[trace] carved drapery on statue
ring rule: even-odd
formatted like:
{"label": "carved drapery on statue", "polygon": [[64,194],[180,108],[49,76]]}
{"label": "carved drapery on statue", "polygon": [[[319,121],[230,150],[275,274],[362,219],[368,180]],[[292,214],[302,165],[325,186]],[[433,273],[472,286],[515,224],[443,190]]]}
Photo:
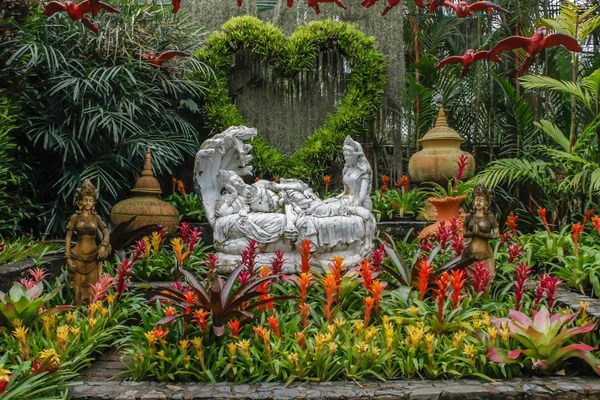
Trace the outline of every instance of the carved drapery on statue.
{"label": "carved drapery on statue", "polygon": [[194,173],[196,189],[201,196],[207,217],[214,230],[214,243],[224,267],[236,266],[240,256],[250,239],[256,240],[260,246],[259,262],[268,262],[276,250],[288,251],[286,268],[293,268],[297,256],[295,249],[303,240],[310,239],[316,250],[316,259],[327,262],[337,255],[343,256],[348,264],[356,263],[366,257],[371,249],[376,223],[371,211],[371,199],[372,171],[360,144],[347,137],[343,149],[345,160],[343,175],[344,191],[338,196],[322,201],[306,183],[295,179],[281,179],[278,183],[262,180],[247,185],[241,177],[252,175],[250,151],[253,147],[245,142],[257,134],[256,129],[244,127],[232,127],[205,142],[197,154]]}

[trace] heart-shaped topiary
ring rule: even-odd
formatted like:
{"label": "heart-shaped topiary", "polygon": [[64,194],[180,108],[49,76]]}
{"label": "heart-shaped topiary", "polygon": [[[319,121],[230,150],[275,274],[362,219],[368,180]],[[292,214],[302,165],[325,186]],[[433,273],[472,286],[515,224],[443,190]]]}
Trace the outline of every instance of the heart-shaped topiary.
{"label": "heart-shaped topiary", "polygon": [[343,142],[347,135],[356,136],[367,131],[369,122],[373,120],[382,103],[382,98],[385,86],[385,60],[383,55],[377,51],[373,37],[367,37],[354,25],[329,20],[314,22],[300,28],[290,37],[286,38],[281,30],[269,23],[264,24],[255,17],[244,16],[231,19],[223,25],[223,31],[212,34],[208,41],[208,45],[197,52],[195,57],[213,69],[214,75],[205,73],[200,77],[208,82],[208,92],[203,111],[207,123],[213,133],[221,132],[231,126],[239,126],[248,124],[236,106],[232,103],[227,84],[233,54],[239,50],[246,49],[265,58],[280,76],[289,78],[314,68],[319,52],[329,50],[339,51],[344,56],[351,71],[347,79],[347,90],[336,110],[326,118],[324,125],[307,138],[299,149],[287,159],[284,154],[259,137],[254,140],[253,163],[258,175],[300,177],[306,181],[316,181],[333,161],[340,161]]}

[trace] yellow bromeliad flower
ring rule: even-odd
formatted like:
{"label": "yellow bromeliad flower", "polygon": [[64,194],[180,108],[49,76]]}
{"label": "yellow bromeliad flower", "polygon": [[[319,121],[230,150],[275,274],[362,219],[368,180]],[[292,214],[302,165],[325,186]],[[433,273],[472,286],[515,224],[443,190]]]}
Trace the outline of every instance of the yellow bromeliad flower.
{"label": "yellow bromeliad flower", "polygon": [[398,317],[394,319],[395,322],[398,327],[401,327],[403,324],[403,318],[399,317]]}
{"label": "yellow bromeliad flower", "polygon": [[105,308],[106,307],[101,307],[100,309],[100,313],[103,318],[107,318],[106,317],[109,313],[109,309]]}
{"label": "yellow bromeliad flower", "polygon": [[182,350],[186,350],[190,342],[189,340],[185,339],[179,341],[179,345]]}
{"label": "yellow bromeliad flower", "polygon": [[161,243],[162,239],[160,233],[156,232],[153,232],[151,236],[151,243],[154,254],[157,254],[160,248]]}
{"label": "yellow bromeliad flower", "polygon": [[389,323],[390,323],[390,317],[386,315],[385,314],[382,318],[382,323],[385,325]]}
{"label": "yellow bromeliad flower", "polygon": [[326,333],[322,334],[316,334],[315,337],[315,352],[318,352],[323,346],[331,341],[332,337],[333,336],[329,333]]}
{"label": "yellow bromeliad flower", "polygon": [[461,330],[459,331],[454,333],[452,341],[452,344],[454,348],[459,348],[464,338],[466,338],[468,335],[466,331]]}
{"label": "yellow bromeliad flower", "polygon": [[491,324],[491,319],[489,313],[485,312],[481,314],[481,316],[483,323],[486,327],[489,327]]}
{"label": "yellow bromeliad flower", "polygon": [[407,326],[406,328],[407,338],[407,342],[414,348],[412,349],[416,349],[419,345],[424,336],[424,328],[419,328],[415,326]]}
{"label": "yellow bromeliad flower", "polygon": [[471,360],[473,359],[476,353],[476,349],[475,349],[474,345],[465,344],[463,352],[464,356],[465,355]]}
{"label": "yellow bromeliad flower", "polygon": [[418,315],[419,313],[419,308],[415,306],[413,306],[409,308],[409,311],[413,314]]}
{"label": "yellow bromeliad flower", "polygon": [[112,305],[114,303],[115,299],[115,295],[114,294],[110,294],[106,296],[106,300],[109,305]]}
{"label": "yellow bromeliad flower", "polygon": [[[590,304],[589,302],[581,301],[579,302],[580,308],[580,312],[582,316],[585,316],[587,314],[587,310]],[[13,324],[14,326],[14,323]]]}
{"label": "yellow bromeliad flower", "polygon": [[23,321],[20,319],[17,318],[12,320],[12,324],[14,328],[19,328],[23,326]]}
{"label": "yellow bromeliad flower", "polygon": [[62,342],[66,342],[68,339],[69,330],[70,330],[68,325],[63,325],[56,328],[56,337],[59,343]]}
{"label": "yellow bromeliad flower", "polygon": [[154,345],[157,341],[157,339],[153,331],[149,331],[151,332],[147,332],[144,334],[147,340],[150,345]]}
{"label": "yellow bromeliad flower", "polygon": [[92,330],[93,330],[97,322],[96,318],[89,318],[89,324]]}
{"label": "yellow bromeliad flower", "polygon": [[[42,322],[45,336],[47,337],[51,337],[51,332],[53,331],[55,324],[55,315],[53,314],[54,315],[49,315],[42,317]],[[67,322],[68,320],[68,313],[67,315]]]}
{"label": "yellow bromeliad flower", "polygon": [[16,327],[13,332],[13,335],[19,342],[24,343],[26,342],[26,337],[28,330],[28,328],[25,328],[21,326],[22,327]]}
{"label": "yellow bromeliad flower", "polygon": [[335,342],[331,342],[329,343],[328,344],[329,352],[330,354],[334,353],[338,346]]}
{"label": "yellow bromeliad flower", "polygon": [[510,331],[507,325],[501,327],[500,334],[503,342],[504,341],[506,344],[509,340],[510,336]]}
{"label": "yellow bromeliad flower", "polygon": [[299,362],[299,358],[297,354],[292,352],[288,354],[288,359],[295,364],[297,364]]}
{"label": "yellow bromeliad flower", "polygon": [[197,351],[203,348],[203,342],[201,337],[194,337],[191,342],[192,342],[192,344]]}
{"label": "yellow bromeliad flower", "polygon": [[98,310],[102,307],[102,303],[100,302],[96,302],[89,304],[88,309],[89,314],[92,318],[95,315]]}
{"label": "yellow bromeliad flower", "polygon": [[431,333],[427,334],[425,336],[426,349],[428,354],[433,354],[434,352],[434,343],[435,335]]}
{"label": "yellow bromeliad flower", "polygon": [[487,329],[487,333],[489,334],[490,338],[491,345],[494,346],[495,344],[496,338],[498,334],[498,330],[496,327],[492,326]]}
{"label": "yellow bromeliad flower", "polygon": [[150,239],[148,236],[146,236],[142,239],[143,241],[145,246],[144,247],[144,254],[147,259],[150,255],[151,248]]}
{"label": "yellow bromeliad flower", "polygon": [[8,382],[10,379],[10,371],[5,369],[3,364],[0,364],[0,382]]}
{"label": "yellow bromeliad flower", "polygon": [[339,317],[335,319],[334,322],[336,326],[336,327],[340,328],[344,326],[345,325],[347,321],[342,317]]}
{"label": "yellow bromeliad flower", "polygon": [[355,332],[356,336],[360,335],[360,334],[364,328],[364,324],[363,321],[356,321],[354,324]]}
{"label": "yellow bromeliad flower", "polygon": [[475,331],[479,331],[483,324],[482,320],[476,319],[475,318],[472,322],[472,325]]}
{"label": "yellow bromeliad flower", "polygon": [[332,335],[334,335],[336,327],[336,326],[332,324],[328,324],[327,328],[329,333]]}
{"label": "yellow bromeliad flower", "polygon": [[237,347],[236,343],[232,342],[228,344],[228,349],[231,357],[235,357],[237,353]]}
{"label": "yellow bromeliad flower", "polygon": [[380,353],[380,349],[378,347],[374,346],[371,349],[371,354],[373,357],[377,357]]}
{"label": "yellow bromeliad flower", "polygon": [[71,312],[66,313],[65,317],[68,324],[72,325],[76,319],[77,314],[76,313],[75,311],[71,311]]}
{"label": "yellow bromeliad flower", "polygon": [[366,342],[370,342],[377,334],[379,330],[376,326],[369,326],[371,327],[367,328],[365,335],[365,340]]}
{"label": "yellow bromeliad flower", "polygon": [[238,342],[237,345],[240,351],[246,358],[250,358],[249,348],[251,344],[250,341],[251,340],[246,339]]}
{"label": "yellow bromeliad flower", "polygon": [[70,328],[70,330],[71,334],[75,337],[77,337],[80,332],[80,328],[74,326]]}
{"label": "yellow bromeliad flower", "polygon": [[159,359],[168,361],[168,360],[165,356],[164,350],[161,350],[157,352],[157,356]]}
{"label": "yellow bromeliad flower", "polygon": [[184,366],[187,370],[189,367],[191,362],[191,358],[190,355],[186,355],[182,360],[184,362]]}
{"label": "yellow bromeliad flower", "polygon": [[41,364],[47,360],[51,360],[49,362],[51,366],[56,366],[60,365],[60,357],[54,349],[45,349],[38,354],[38,358]]}
{"label": "yellow bromeliad flower", "polygon": [[384,330],[386,345],[386,350],[388,351],[392,349],[394,344],[394,335],[395,333],[394,328],[392,324],[388,322],[388,323],[384,324]]}
{"label": "yellow bromeliad flower", "polygon": [[360,353],[364,353],[368,351],[368,344],[363,341],[362,341],[358,343],[357,342],[356,346],[359,352]]}

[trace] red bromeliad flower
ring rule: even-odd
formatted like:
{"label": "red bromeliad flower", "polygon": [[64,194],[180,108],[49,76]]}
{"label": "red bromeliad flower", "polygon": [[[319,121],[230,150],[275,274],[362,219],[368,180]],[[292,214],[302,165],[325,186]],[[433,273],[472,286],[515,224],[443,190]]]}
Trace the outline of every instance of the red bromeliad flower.
{"label": "red bromeliad flower", "polygon": [[240,333],[240,321],[231,319],[228,323],[228,327],[229,327],[231,331],[231,335],[233,339],[237,339]]}
{"label": "red bromeliad flower", "polygon": [[374,271],[381,271],[385,253],[385,247],[384,243],[380,243],[379,248],[374,251],[373,251],[371,260],[372,266]]}
{"label": "red bromeliad flower", "polygon": [[383,174],[382,179],[383,184],[380,188],[380,194],[379,201],[381,201],[383,197],[383,194],[389,190],[389,183],[390,179],[389,176]]}
{"label": "red bromeliad flower", "polygon": [[471,164],[468,160],[468,158],[466,155],[462,154],[456,162],[458,165],[458,169],[457,173],[456,178],[453,184],[453,189],[457,188],[458,183],[462,178],[466,169],[467,166]]}
{"label": "red bromeliad flower", "polygon": [[584,217],[583,224],[584,228],[587,223],[587,221],[591,219],[595,212],[593,209],[591,209],[586,211]]}
{"label": "red bromeliad flower", "polygon": [[499,247],[500,249],[504,247],[504,245],[510,241],[511,241],[511,239],[510,232],[504,232],[500,240]]}
{"label": "red bromeliad flower", "polygon": [[213,276],[216,272],[218,260],[217,256],[214,254],[207,254],[205,258],[204,263],[208,270],[210,276]]}
{"label": "red bromeliad flower", "polygon": [[239,282],[239,283],[243,285],[251,279],[251,274],[249,271],[245,270],[241,271],[238,276]]}
{"label": "red bromeliad flower", "polygon": [[177,187],[177,182],[178,180],[174,177],[172,177],[172,193],[175,193],[175,191]]}
{"label": "red bromeliad flower", "polygon": [[295,337],[301,347],[304,347],[305,343],[305,334],[302,332],[297,332],[295,335]]}
{"label": "red bromeliad flower", "polygon": [[48,274],[46,269],[42,268],[35,267],[27,271],[35,283],[36,285],[43,281],[44,279]]}
{"label": "red bromeliad flower", "polygon": [[374,306],[374,301],[373,297],[369,296],[363,298],[365,305],[364,324],[365,328],[368,324],[370,319],[371,312]]}
{"label": "red bromeliad flower", "polygon": [[[257,290],[263,294],[259,295],[259,302],[268,300],[273,297],[269,293],[270,286],[271,282],[270,280],[266,280],[257,286]],[[259,269],[258,277],[259,279],[267,277],[271,275],[271,270],[269,266],[264,266]],[[267,302],[258,306],[259,311],[264,312],[266,306],[271,312],[274,310],[274,306],[273,302]]]}
{"label": "red bromeliad flower", "polygon": [[465,247],[464,241],[462,236],[458,235],[454,235],[451,241],[451,248],[455,255],[457,257],[463,254]]}
{"label": "red bromeliad flower", "polygon": [[185,302],[189,303],[193,303],[196,301],[196,297],[194,292],[191,290],[185,290],[184,293],[184,298]]}
{"label": "red bromeliad flower", "polygon": [[285,252],[279,250],[275,252],[275,256],[271,260],[271,268],[273,272],[273,274],[279,275],[283,273],[283,267],[285,260]]}
{"label": "red bromeliad flower", "polygon": [[510,263],[514,262],[517,258],[519,258],[523,256],[523,254],[521,250],[524,249],[518,243],[514,243],[509,246],[508,250],[509,256],[508,262]]}
{"label": "red bromeliad flower", "polygon": [[551,230],[548,224],[547,219],[547,212],[545,208],[539,207],[537,212],[541,219],[548,233],[551,233]]}
{"label": "red bromeliad flower", "polygon": [[129,259],[125,259],[120,262],[115,270],[118,278],[116,284],[116,289],[117,299],[121,298],[124,292],[128,290],[128,285],[130,281],[134,274],[132,267],[131,269],[132,263]]}
{"label": "red bromeliad flower", "polygon": [[434,248],[434,244],[428,239],[420,242],[421,251],[424,253],[428,253]]}
{"label": "red bromeliad flower", "polygon": [[323,179],[325,186],[325,191],[327,194],[329,186],[331,179],[332,178],[328,175],[325,175],[323,178]]}
{"label": "red bromeliad flower", "polygon": [[279,183],[279,177],[275,176],[277,177],[274,177],[274,181],[275,183]]}
{"label": "red bromeliad flower", "polygon": [[595,215],[592,219],[592,224],[596,229],[599,234],[600,234],[600,217],[596,216]]}
{"label": "red bromeliad flower", "polygon": [[250,276],[254,276],[255,272],[255,261],[257,253],[259,249],[257,241],[253,240],[249,240],[246,249],[242,252],[241,259],[241,263],[245,265],[247,270],[250,274]]}
{"label": "red bromeliad flower", "polygon": [[441,276],[435,279],[436,289],[434,289],[434,298],[436,299],[438,306],[438,322],[442,323],[444,318],[443,313],[443,309],[446,299],[448,292],[448,287],[450,283],[450,278],[448,273],[444,272]]}
{"label": "red bromeliad flower", "polygon": [[477,293],[482,293],[484,296],[487,291],[488,286],[491,282],[492,278],[492,274],[485,266],[484,262],[475,262],[473,269],[473,277],[474,283],[473,290]]}
{"label": "red bromeliad flower", "polygon": [[450,227],[446,225],[446,221],[441,221],[439,225],[439,230],[438,228],[436,239],[437,241],[440,245],[441,249],[446,249],[448,243],[453,235],[452,236],[452,231]]}
{"label": "red bromeliad flower", "polygon": [[259,326],[253,326],[253,329],[254,331],[257,335],[259,339],[264,341],[265,340],[265,336],[269,333],[268,332],[265,327]]}
{"label": "red bromeliad flower", "polygon": [[268,317],[268,322],[275,336],[276,336],[279,338],[281,338],[281,334],[279,328],[279,322],[277,317],[275,316],[272,316]]}
{"label": "red bromeliad flower", "polygon": [[403,175],[400,180],[396,182],[396,187],[401,188],[402,188],[403,192],[406,193],[410,190],[410,181],[408,177],[409,176]]}
{"label": "red bromeliad flower", "polygon": [[548,301],[548,305],[550,309],[554,308],[556,299],[555,300],[555,295],[559,284],[563,282],[557,279],[553,276],[549,274],[545,273],[540,277],[540,284],[538,289],[541,288],[546,295]]}
{"label": "red bromeliad flower", "polygon": [[312,250],[312,243],[310,239],[303,240],[298,248],[301,258],[301,273],[308,273],[310,270],[310,265],[312,260],[314,256],[311,254]]}
{"label": "red bromeliad flower", "polygon": [[142,239],[139,239],[134,246],[134,251],[132,257],[132,262],[134,263],[138,260],[145,256],[147,247],[147,243]]}
{"label": "red bromeliad flower", "polygon": [[427,259],[424,259],[419,262],[418,280],[419,300],[423,300],[427,290],[429,283],[430,278],[433,273],[433,270]]}
{"label": "red bromeliad flower", "polygon": [[515,215],[511,212],[507,218],[506,225],[510,230],[512,232],[513,236],[518,237],[517,230],[518,216]]}
{"label": "red bromeliad flower", "polygon": [[453,270],[450,275],[450,284],[452,288],[452,294],[451,299],[453,304],[453,308],[456,309],[460,301],[464,296],[461,296],[462,291],[466,280],[466,275],[464,270]]}
{"label": "red bromeliad flower", "polygon": [[188,244],[188,239],[190,232],[190,226],[187,222],[183,222],[179,225],[178,229],[180,233],[180,237],[182,238],[183,243]]}
{"label": "red bromeliad flower", "polygon": [[308,290],[312,285],[312,283],[313,275],[309,272],[307,273],[302,273],[300,274],[298,279],[299,285],[299,294],[300,302],[303,303],[306,301]]}
{"label": "red bromeliad flower", "polygon": [[196,245],[199,242],[202,232],[196,227],[195,226],[191,232],[188,243],[190,253],[193,253],[194,249]]}
{"label": "red bromeliad flower", "polygon": [[576,256],[579,256],[579,236],[580,234],[583,230],[584,229],[581,223],[577,223],[572,226],[573,233],[573,238],[575,246],[576,254]]}
{"label": "red bromeliad flower", "polygon": [[525,285],[528,279],[531,272],[531,268],[527,264],[519,262],[517,267],[515,269],[517,274],[515,280],[515,308],[518,312],[521,307],[521,301],[525,291]]}
{"label": "red bromeliad flower", "polygon": [[373,279],[373,271],[369,259],[365,258],[362,262],[359,263],[359,268],[358,275],[362,277],[364,287],[369,291],[371,291],[371,287]]}

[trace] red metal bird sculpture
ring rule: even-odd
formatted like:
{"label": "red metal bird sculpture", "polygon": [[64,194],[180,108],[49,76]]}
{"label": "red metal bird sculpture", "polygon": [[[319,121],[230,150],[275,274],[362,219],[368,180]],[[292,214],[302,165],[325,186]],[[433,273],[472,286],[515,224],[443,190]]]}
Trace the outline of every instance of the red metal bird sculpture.
{"label": "red metal bird sculpture", "polygon": [[287,7],[289,8],[293,7],[293,4],[294,0],[287,0]]}
{"label": "red metal bird sculpture", "polygon": [[440,61],[435,67],[435,69],[439,69],[444,67],[444,66],[457,63],[461,63],[462,67],[460,78],[464,78],[469,72],[473,63],[488,58],[489,52],[484,50],[476,52],[472,49],[468,49],[463,56],[453,56]]}
{"label": "red metal bird sculpture", "polygon": [[175,14],[179,11],[181,3],[181,0],[171,0],[172,6],[172,13]]}
{"label": "red metal bird sculpture", "polygon": [[428,6],[429,12],[434,12],[441,6],[445,4],[443,3],[447,0],[431,0],[428,2]]}
{"label": "red metal bird sculpture", "polygon": [[502,7],[492,2],[488,1],[478,1],[469,5],[466,1],[461,1],[457,4],[451,1],[445,0],[443,5],[451,8],[455,11],[457,18],[465,18],[473,15],[473,11],[480,11],[485,10],[490,14],[492,9],[504,13],[508,13],[508,11]]}
{"label": "red metal bird sculpture", "polygon": [[155,67],[159,69],[168,74],[169,74],[169,70],[161,64],[177,56],[186,57],[190,56],[190,54],[184,52],[178,51],[172,50],[174,51],[166,51],[157,56],[154,52],[145,53],[141,53],[140,55],[142,59],[146,60]]}
{"label": "red metal bird sculpture", "polygon": [[348,9],[347,8],[341,1],[342,0],[307,0],[307,5],[315,10],[316,14],[320,14],[320,10],[319,3],[334,3],[340,7],[344,9]]}
{"label": "red metal bird sculpture", "polygon": [[582,48],[579,44],[576,39],[567,35],[558,33],[547,35],[547,27],[541,26],[531,38],[520,36],[512,36],[504,39],[497,43],[495,47],[489,52],[489,58],[494,61],[501,62],[498,56],[501,52],[518,48],[524,49],[527,53],[527,57],[517,74],[520,75],[530,67],[536,57],[543,49],[562,45],[570,51],[581,52]]}
{"label": "red metal bird sculpture", "polygon": [[[86,0],[78,4],[71,0],[67,0],[64,4],[56,1],[51,1],[44,9],[43,14],[50,17],[51,16],[58,12],[66,12],[70,19],[74,21],[81,21],[85,26],[97,34],[99,29],[84,15],[92,12],[92,6],[90,0]],[[96,14],[102,9],[103,9],[111,13],[119,13],[119,10],[116,9],[103,2],[97,0],[93,7],[97,7]]]}

